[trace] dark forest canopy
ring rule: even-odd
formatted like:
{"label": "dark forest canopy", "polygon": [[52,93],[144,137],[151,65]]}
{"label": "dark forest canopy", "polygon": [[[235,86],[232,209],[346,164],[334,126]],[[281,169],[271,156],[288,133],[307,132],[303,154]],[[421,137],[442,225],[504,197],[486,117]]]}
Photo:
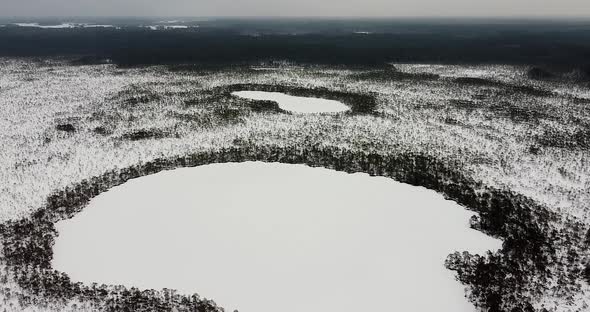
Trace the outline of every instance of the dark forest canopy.
{"label": "dark forest canopy", "polygon": [[[285,60],[308,63],[373,65],[388,62],[460,63],[490,63],[540,65],[570,68],[582,67],[590,63],[590,22],[581,21],[501,20],[413,20],[407,19],[385,20],[253,19],[226,19],[176,22],[189,28],[183,29],[149,29],[145,25],[160,25],[155,20],[133,19],[104,19],[91,22],[115,25],[120,28],[82,28],[45,29],[33,27],[19,27],[12,24],[18,20],[4,20],[5,27],[0,27],[0,56],[79,56],[82,63],[94,63],[108,59],[120,65],[128,66],[150,64],[199,63],[248,63],[273,60]],[[53,19],[38,22],[42,25],[58,24],[63,21]]]}

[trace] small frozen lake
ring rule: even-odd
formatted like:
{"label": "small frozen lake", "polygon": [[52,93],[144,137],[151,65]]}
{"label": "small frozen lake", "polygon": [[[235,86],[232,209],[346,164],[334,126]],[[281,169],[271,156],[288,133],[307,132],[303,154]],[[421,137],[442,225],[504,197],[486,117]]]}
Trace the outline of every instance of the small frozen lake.
{"label": "small frozen lake", "polygon": [[463,286],[454,279],[454,273],[444,267],[444,259],[452,252],[465,250],[476,253],[499,249],[502,242],[469,228],[468,221],[473,213],[433,191],[366,174],[349,174],[322,168],[274,163],[247,162],[218,164],[172,170],[132,180],[95,197],[84,210],[73,218],[56,223],[59,234],[54,246],[53,268],[67,273],[75,282],[119,284],[147,289],[173,288],[187,294],[195,292],[214,300],[227,311],[254,312],[329,312],[396,311],[430,312],[435,311],[472,312],[476,309],[465,299]]}
{"label": "small frozen lake", "polygon": [[293,96],[277,92],[251,91],[238,91],[232,93],[232,95],[253,100],[264,100],[277,102],[280,108],[286,111],[297,113],[333,113],[349,111],[350,107],[338,101],[319,98]]}

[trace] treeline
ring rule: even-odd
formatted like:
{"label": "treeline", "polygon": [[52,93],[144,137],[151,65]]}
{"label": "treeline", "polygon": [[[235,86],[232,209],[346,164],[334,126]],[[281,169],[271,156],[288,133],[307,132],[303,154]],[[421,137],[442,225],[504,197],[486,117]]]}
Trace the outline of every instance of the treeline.
{"label": "treeline", "polygon": [[527,32],[520,29],[502,28],[500,32],[493,25],[486,27],[450,27],[440,26],[438,31],[433,27],[427,32],[410,32],[365,34],[345,33],[259,34],[243,34],[237,29],[215,28],[211,29],[203,28],[157,31],[142,28],[104,29],[41,29],[17,27],[0,27],[0,56],[79,56],[78,63],[100,63],[108,60],[123,66],[132,66],[152,64],[202,63],[206,64],[249,63],[271,60],[288,60],[299,63],[365,65],[374,65],[386,62],[536,64],[573,69],[582,68],[590,62],[590,30],[585,27],[551,30],[550,26],[546,32]]}
{"label": "treeline", "polygon": [[[110,171],[101,176],[88,179],[50,196],[45,207],[39,210],[29,218],[4,224],[0,228],[4,243],[3,252],[21,287],[37,293],[42,292],[48,300],[78,299],[98,301],[111,311],[169,311],[171,306],[165,303],[160,292],[149,293],[104,286],[98,288],[71,282],[65,275],[51,269],[52,245],[57,234],[54,225],[57,221],[70,218],[83,209],[92,198],[105,191],[131,179],[175,168],[226,162],[238,162],[252,160],[302,164],[324,167],[347,172],[363,172],[373,175],[390,177],[402,182],[425,187],[438,191],[446,197],[479,212],[479,218],[472,219],[472,226],[505,241],[500,252],[484,257],[465,255],[453,255],[447,262],[448,267],[458,272],[460,280],[472,289],[471,300],[488,311],[529,311],[532,307],[531,296],[544,290],[557,258],[555,244],[577,244],[578,239],[561,240],[564,234],[550,225],[559,217],[531,200],[507,190],[500,190],[485,186],[461,174],[461,165],[448,161],[436,159],[431,156],[412,153],[403,154],[371,153],[326,146],[258,146],[248,141],[235,141],[235,147],[189,155],[170,159],[159,159],[127,168]],[[187,297],[179,297],[179,311],[216,312],[216,306],[208,301],[195,301]]]}

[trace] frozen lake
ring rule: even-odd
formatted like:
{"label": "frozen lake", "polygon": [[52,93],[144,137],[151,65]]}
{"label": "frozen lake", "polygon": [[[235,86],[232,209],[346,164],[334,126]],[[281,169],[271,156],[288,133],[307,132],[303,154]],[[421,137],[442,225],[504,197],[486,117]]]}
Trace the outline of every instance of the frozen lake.
{"label": "frozen lake", "polygon": [[238,91],[231,94],[244,98],[256,100],[265,100],[277,102],[280,108],[284,110],[296,113],[333,113],[349,111],[350,107],[338,101],[319,98],[307,97],[299,97],[277,92],[251,91]]}
{"label": "frozen lake", "polygon": [[444,260],[451,252],[467,250],[479,254],[502,247],[501,242],[469,228],[468,221],[473,213],[429,190],[365,174],[349,174],[321,168],[273,163],[248,162],[219,164],[172,170],[132,180],[92,199],[88,207],[73,218],[56,224],[59,235],[54,246],[53,268],[68,273],[73,281],[105,283],[156,289],[174,288],[186,294],[196,292],[215,301],[227,311],[254,312],[284,312],[433,311],[474,312],[474,308],[464,297],[463,287],[444,266]]}

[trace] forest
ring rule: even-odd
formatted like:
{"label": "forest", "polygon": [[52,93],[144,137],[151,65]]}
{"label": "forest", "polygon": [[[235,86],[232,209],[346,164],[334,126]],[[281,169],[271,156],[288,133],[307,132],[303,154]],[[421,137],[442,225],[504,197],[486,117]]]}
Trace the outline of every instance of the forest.
{"label": "forest", "polygon": [[470,64],[530,64],[542,65],[558,70],[581,69],[588,73],[588,60],[590,56],[590,23],[570,21],[556,21],[547,25],[532,21],[501,23],[495,21],[463,23],[448,21],[374,21],[370,20],[316,21],[276,21],[222,20],[203,22],[185,29],[164,29],[154,30],[126,22],[115,28],[84,28],[44,29],[29,27],[20,27],[8,24],[0,28],[0,56],[24,56],[35,57],[58,56],[78,56],[80,64],[94,64],[104,62],[113,62],[122,66],[189,63],[194,64],[227,64],[254,63],[271,60],[287,60],[301,63],[374,66],[386,62],[409,63]]}

